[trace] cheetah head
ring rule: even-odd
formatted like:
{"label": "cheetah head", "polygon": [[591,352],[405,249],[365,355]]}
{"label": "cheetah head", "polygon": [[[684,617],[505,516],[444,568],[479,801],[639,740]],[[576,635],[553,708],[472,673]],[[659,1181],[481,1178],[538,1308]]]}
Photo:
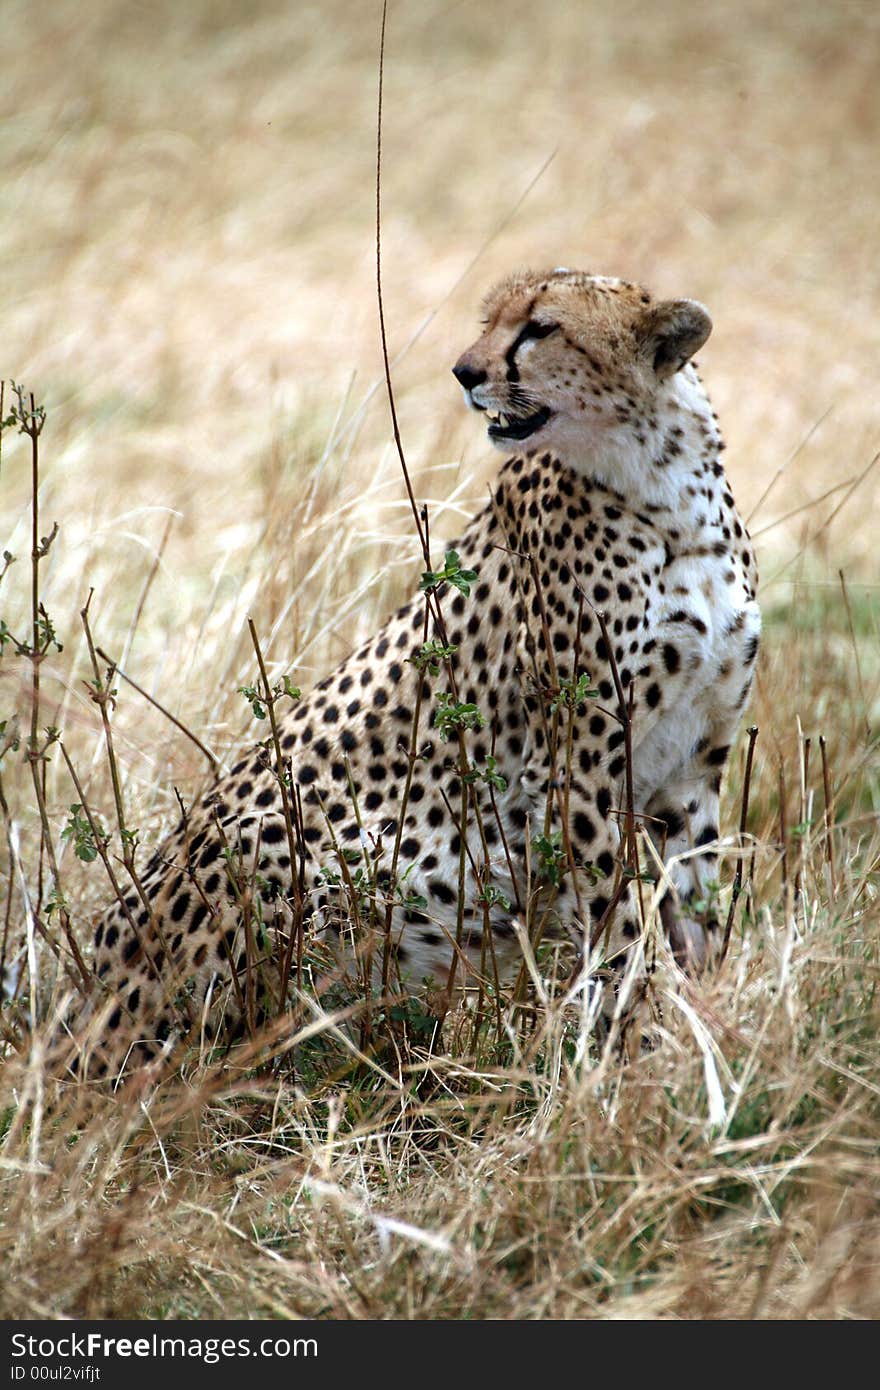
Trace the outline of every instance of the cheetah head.
{"label": "cheetah head", "polygon": [[703,306],[693,300],[655,301],[645,289],[629,282],[562,269],[542,273],[518,272],[495,287],[484,301],[483,332],[452,368],[470,406],[487,415],[489,441],[503,449],[527,440],[530,448],[550,447],[569,454],[645,441],[644,436],[663,394],[675,390],[675,379],[709,336],[712,321]]}

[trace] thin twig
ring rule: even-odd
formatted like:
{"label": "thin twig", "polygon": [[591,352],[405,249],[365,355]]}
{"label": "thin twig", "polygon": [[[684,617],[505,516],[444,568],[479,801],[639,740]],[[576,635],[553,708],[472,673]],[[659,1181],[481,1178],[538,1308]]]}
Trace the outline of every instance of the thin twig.
{"label": "thin twig", "polygon": [[779,467],[771,480],[745,520],[745,525],[749,527],[753,519],[766,501],[779,479],[790,465],[799,455],[834,409],[833,402],[814,423],[792,452]]}
{"label": "thin twig", "polygon": [[755,744],[759,730],[755,724],[748,729],[748,743],[742,793],[739,833],[740,856],[737,861],[719,963],[723,963],[728,950],[736,907],[741,889],[743,869],[742,847],[746,831]]}
{"label": "thin twig", "polygon": [[832,895],[836,896],[837,890],[834,835],[834,802],[828,766],[826,740],[824,735],[820,735],[819,739],[822,767],[824,800],[823,813],[826,838],[826,853],[829,867]]}
{"label": "thin twig", "polygon": [[858,645],[845,575],[842,568],[838,572],[846,610],[850,635],[852,641],[854,658],[865,727],[866,738],[870,741],[871,731],[868,713],[869,707],[864,686]]}
{"label": "thin twig", "polygon": [[99,646],[94,649],[98,657],[110,667],[129,685],[134,689],[198,747],[210,763],[215,779],[219,779],[222,771],[222,765],[218,757],[185,725],[156,699],[145,690],[132,678]]}
{"label": "thin twig", "polygon": [[423,527],[411,482],[402,444],[390,371],[383,302],[381,250],[381,189],[382,133],[385,41],[387,14],[387,0],[383,0],[379,53],[376,145],[376,282],[380,332],[384,372],[395,444],[400,462],[407,492],[422,550],[426,569],[430,570],[431,566],[427,534]]}

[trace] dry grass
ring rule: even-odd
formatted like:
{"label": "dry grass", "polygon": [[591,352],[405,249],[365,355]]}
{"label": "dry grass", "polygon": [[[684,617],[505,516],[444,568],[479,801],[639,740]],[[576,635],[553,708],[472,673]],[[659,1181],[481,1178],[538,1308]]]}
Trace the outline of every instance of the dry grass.
{"label": "dry grass", "polygon": [[[728,437],[730,476],[758,535],[767,630],[753,715],[761,730],[748,826],[755,852],[747,922],[720,977],[695,988],[661,971],[662,1045],[624,1066],[584,1048],[577,1018],[551,1009],[531,1037],[469,1055],[449,1024],[440,1053],[356,1062],[327,1028],[270,1064],[242,1049],[223,1061],[191,1057],[185,1079],[109,1097],[53,1083],[37,1046],[7,1049],[0,1101],[2,1315],[461,1317],[877,1316],[880,1312],[880,1051],[876,986],[880,967],[877,568],[871,460],[880,443],[874,379],[879,290],[876,255],[877,15],[868,4],[619,5],[429,4],[391,7],[386,99],[386,301],[404,443],[435,534],[453,535],[493,468],[447,377],[486,283],[518,261],[587,264],[707,301],[718,325],[701,362]],[[42,665],[42,724],[58,725],[92,802],[111,820],[112,797],[78,611],[92,586],[96,639],[224,758],[251,730],[238,686],[254,675],[245,616],[252,612],[272,665],[306,686],[376,624],[421,569],[380,393],[371,228],[377,19],[368,6],[56,3],[36,23],[24,3],[5,6],[1,241],[7,269],[2,374],[24,380],[47,405],[40,515],[62,529],[42,567],[43,598],[65,648]],[[206,773],[198,752],[131,691],[124,691],[113,723],[129,819],[146,843],[175,817],[174,784],[190,799]],[[50,1013],[64,986],[39,938],[28,963],[24,905],[50,888],[31,779],[19,753],[3,757],[2,775],[16,860],[1,900],[22,1013]],[[27,441],[5,433],[1,477],[4,546],[20,557],[2,580],[2,617],[16,633],[27,629],[30,479]],[[99,865],[83,865],[59,838],[75,794],[55,752],[46,767],[46,803],[75,932],[83,943],[106,892]],[[30,724],[31,666],[5,648],[0,716]],[[827,829],[817,736],[826,736],[834,828]],[[727,794],[727,830],[735,826],[744,751],[738,748]],[[555,159],[499,233],[517,199],[554,149]],[[803,735],[814,741],[803,786]]]}

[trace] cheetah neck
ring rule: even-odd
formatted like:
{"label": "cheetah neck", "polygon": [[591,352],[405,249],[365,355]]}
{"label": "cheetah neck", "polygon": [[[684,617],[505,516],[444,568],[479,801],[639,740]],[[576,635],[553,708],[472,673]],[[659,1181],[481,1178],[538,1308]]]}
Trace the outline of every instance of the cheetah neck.
{"label": "cheetah neck", "polygon": [[630,420],[598,439],[566,438],[557,453],[561,463],[615,493],[630,510],[646,513],[674,550],[692,545],[697,537],[705,538],[707,529],[720,524],[726,483],[720,457],[724,446],[712,407],[694,368],[690,365],[673,378],[664,397],[634,425]]}

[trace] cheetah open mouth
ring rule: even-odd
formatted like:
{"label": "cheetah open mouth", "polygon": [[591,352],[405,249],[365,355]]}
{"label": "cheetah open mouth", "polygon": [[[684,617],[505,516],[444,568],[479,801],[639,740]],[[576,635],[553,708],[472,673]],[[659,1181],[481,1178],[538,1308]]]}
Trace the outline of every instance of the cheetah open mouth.
{"label": "cheetah open mouth", "polygon": [[526,417],[516,418],[502,412],[496,415],[488,413],[489,420],[488,435],[492,440],[506,439],[524,440],[543,426],[549,420],[552,411],[544,405],[536,412]]}

